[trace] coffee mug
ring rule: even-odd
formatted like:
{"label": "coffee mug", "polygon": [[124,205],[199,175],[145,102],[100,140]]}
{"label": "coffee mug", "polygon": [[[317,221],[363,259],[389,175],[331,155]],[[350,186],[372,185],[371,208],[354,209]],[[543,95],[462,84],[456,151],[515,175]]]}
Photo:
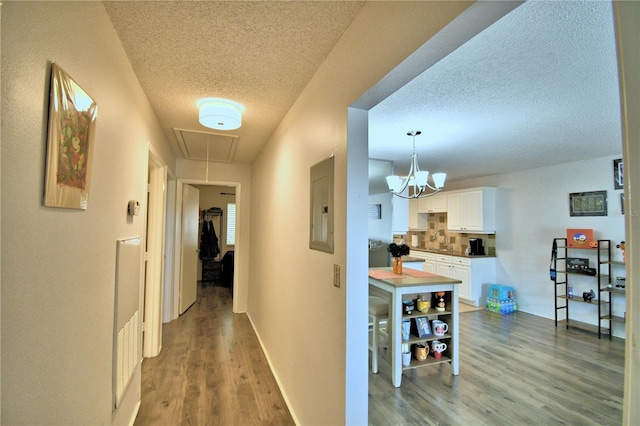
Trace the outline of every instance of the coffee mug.
{"label": "coffee mug", "polygon": [[415,358],[419,361],[426,361],[429,350],[428,346],[423,345],[418,343],[415,347],[415,353],[414,351]]}
{"label": "coffee mug", "polygon": [[444,350],[446,350],[447,346],[445,343],[437,341],[433,341],[431,346],[434,358],[437,359],[441,359]]}
{"label": "coffee mug", "polygon": [[448,330],[448,325],[445,323],[439,320],[433,320],[432,323],[433,331],[436,336],[443,336]]}

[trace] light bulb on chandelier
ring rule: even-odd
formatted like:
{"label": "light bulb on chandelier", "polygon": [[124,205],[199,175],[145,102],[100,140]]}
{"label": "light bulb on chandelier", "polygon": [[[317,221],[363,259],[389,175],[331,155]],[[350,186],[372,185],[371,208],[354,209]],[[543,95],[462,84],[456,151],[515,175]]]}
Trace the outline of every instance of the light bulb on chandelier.
{"label": "light bulb on chandelier", "polygon": [[[413,137],[413,151],[411,157],[411,164],[409,173],[406,177],[402,177],[395,175],[388,176],[386,178],[390,191],[395,195],[404,198],[423,198],[431,196],[439,192],[443,189],[446,177],[446,173],[436,173],[432,174],[433,186],[428,181],[429,171],[421,171],[418,165],[418,155],[415,148],[415,137],[422,133],[418,130],[408,131],[407,135]],[[413,189],[411,194],[403,195],[408,188]],[[425,192],[428,188],[432,192]]]}

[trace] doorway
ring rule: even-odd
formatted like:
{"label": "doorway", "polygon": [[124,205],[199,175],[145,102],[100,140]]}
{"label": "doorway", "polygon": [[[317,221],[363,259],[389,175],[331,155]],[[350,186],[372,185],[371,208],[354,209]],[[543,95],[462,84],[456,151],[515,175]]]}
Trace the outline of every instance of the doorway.
{"label": "doorway", "polygon": [[[208,209],[216,204],[223,204],[223,221],[227,222],[227,203],[235,203],[237,224],[241,223],[240,218],[242,210],[241,203],[241,182],[210,181],[191,179],[178,179],[176,183],[176,195],[175,206],[176,217],[174,231],[174,237],[177,249],[175,251],[173,259],[174,267],[174,279],[172,296],[170,301],[171,305],[170,311],[172,320],[178,318],[179,314],[182,268],[180,250],[182,243],[181,227],[183,221],[181,207],[183,202],[182,195],[182,186],[189,185],[197,188],[204,194],[212,193],[211,197],[222,197],[215,201],[206,194],[199,203],[206,202],[200,206]],[[228,250],[234,252],[232,263],[233,266],[231,291],[236,296],[242,288],[239,283],[243,274],[239,269],[244,253],[240,245],[242,229],[239,225],[235,230],[235,245],[226,244],[226,225],[219,238],[224,238],[225,242],[220,248],[222,258]],[[238,297],[233,297],[233,312],[240,312],[244,310],[244,301],[239,301]],[[201,280],[202,266],[198,261],[196,275]]]}

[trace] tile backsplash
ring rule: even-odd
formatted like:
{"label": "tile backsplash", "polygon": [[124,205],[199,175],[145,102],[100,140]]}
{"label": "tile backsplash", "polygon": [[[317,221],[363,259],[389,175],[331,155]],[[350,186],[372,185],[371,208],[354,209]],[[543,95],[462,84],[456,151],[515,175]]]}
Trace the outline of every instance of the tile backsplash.
{"label": "tile backsplash", "polygon": [[394,235],[394,241],[399,242],[402,240],[411,247],[412,236],[417,236],[418,242],[418,248],[440,250],[449,249],[453,252],[460,253],[464,253],[468,245],[469,239],[477,238],[481,238],[483,242],[485,253],[489,255],[495,255],[495,234],[480,234],[451,232],[447,230],[447,213],[435,213],[428,215],[427,231],[409,231],[404,235]]}

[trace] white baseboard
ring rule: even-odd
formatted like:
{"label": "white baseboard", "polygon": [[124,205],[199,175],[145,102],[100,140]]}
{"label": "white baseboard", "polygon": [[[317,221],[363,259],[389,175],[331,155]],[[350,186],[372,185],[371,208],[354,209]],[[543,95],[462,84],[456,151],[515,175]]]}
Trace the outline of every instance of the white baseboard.
{"label": "white baseboard", "polygon": [[247,312],[247,317],[248,317],[254,332],[258,339],[261,348],[266,358],[269,365],[271,371],[274,376],[275,380],[287,406],[296,425],[301,425],[291,405],[289,400],[276,371],[275,371],[272,363],[268,353],[265,348],[259,334],[251,317]]}

